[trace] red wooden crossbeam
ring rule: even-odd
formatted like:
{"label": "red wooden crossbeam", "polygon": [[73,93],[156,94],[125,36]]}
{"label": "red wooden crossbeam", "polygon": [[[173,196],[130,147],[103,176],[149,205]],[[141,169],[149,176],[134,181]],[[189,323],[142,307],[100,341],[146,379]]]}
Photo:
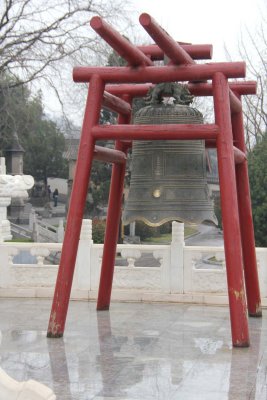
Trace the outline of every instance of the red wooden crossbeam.
{"label": "red wooden crossbeam", "polygon": [[130,104],[122,99],[111,94],[105,91],[103,95],[102,104],[103,107],[107,108],[112,111],[123,114],[124,115],[130,115],[132,110]]}
{"label": "red wooden crossbeam", "polygon": [[137,84],[125,83],[127,84],[109,84],[105,86],[106,91],[114,95],[119,96],[123,96],[126,92],[131,98],[136,97],[142,97],[146,96],[149,89],[154,87],[154,84],[149,83]]}
{"label": "red wooden crossbeam", "polygon": [[143,13],[139,18],[140,23],[148,33],[152,37],[156,43],[163,51],[166,56],[171,60],[173,64],[194,64],[195,62],[187,52],[170,36],[163,30],[149,14]]}
{"label": "red wooden crossbeam", "polygon": [[[154,87],[154,85],[150,83],[146,83],[142,84],[116,84],[118,85],[110,84],[106,85],[106,91],[117,96],[121,96],[126,93],[133,97],[141,97],[145,96],[150,88]],[[251,95],[256,94],[257,85],[255,81],[244,81],[240,82],[229,82],[229,86],[232,91],[238,93],[242,95]],[[213,96],[211,83],[189,83],[187,86],[190,92],[195,96]]]}
{"label": "red wooden crossbeam", "polygon": [[228,78],[240,78],[245,77],[246,71],[246,64],[243,62],[223,62],[221,63],[198,64],[183,66],[174,66],[170,65],[159,67],[155,66],[134,68],[126,67],[75,67],[73,70],[73,80],[76,82],[89,82],[93,75],[97,75],[101,77],[105,83],[145,83],[149,82],[153,83],[157,83],[169,81],[185,81],[211,79],[216,72],[221,72]]}
{"label": "red wooden crossbeam", "polygon": [[[235,164],[240,164],[244,163],[247,159],[246,154],[235,146],[233,146],[234,158]],[[209,139],[205,141],[205,148],[217,148],[216,142],[217,141],[213,139]]]}
{"label": "red wooden crossbeam", "polygon": [[[148,90],[154,85],[150,84],[145,84],[143,85],[107,85],[107,91],[115,93],[120,96],[125,90],[133,96],[142,96],[146,95]],[[189,83],[188,88],[193,95],[201,96],[206,95],[212,96],[212,85],[207,83]],[[232,90],[229,91],[231,112],[236,114],[242,110],[242,105],[240,100],[235,94]],[[253,95],[256,90],[255,85],[247,86],[244,85],[244,88],[242,88],[242,81],[239,86],[242,91],[246,88],[254,93],[249,93]],[[233,88],[238,92],[238,85],[233,83]],[[231,83],[230,88],[231,90]]]}
{"label": "red wooden crossbeam", "polygon": [[125,163],[127,158],[124,152],[122,151],[112,149],[105,147],[95,145],[94,152],[93,156],[95,160],[111,163],[123,164]]}
{"label": "red wooden crossbeam", "polygon": [[126,140],[189,140],[216,139],[219,131],[217,125],[211,124],[187,124],[147,125],[122,125],[98,125],[92,128],[92,134],[95,140],[123,139]]}
{"label": "red wooden crossbeam", "polygon": [[124,37],[112,27],[100,18],[101,17],[96,16],[91,19],[90,24],[93,29],[105,40],[108,44],[132,66],[145,65],[153,65],[153,63],[144,53],[131,43]]}
{"label": "red wooden crossbeam", "polygon": [[[229,82],[229,86],[231,90],[240,94],[245,95],[251,95],[256,94],[256,89],[257,85],[255,81],[241,81],[239,82]],[[211,96],[213,95],[212,90],[212,85],[208,83],[189,83],[188,86],[189,91],[195,96]]]}
{"label": "red wooden crossbeam", "polygon": [[[183,50],[184,50],[188,53],[191,58],[195,60],[210,59],[212,58],[213,49],[212,45],[208,44],[182,44],[179,42],[177,42]],[[144,45],[138,46],[136,47],[140,50],[152,60],[163,60],[164,58],[164,53],[162,49],[157,45],[155,44],[151,44],[153,45]]]}
{"label": "red wooden crossbeam", "polygon": [[246,154],[242,151],[236,147],[234,146],[233,148],[234,152],[234,156],[235,164],[241,164],[247,160]]}
{"label": "red wooden crossbeam", "polygon": [[205,146],[207,149],[210,148],[216,148],[216,140],[214,139],[206,139],[205,142]]}
{"label": "red wooden crossbeam", "polygon": [[230,103],[231,113],[237,113],[241,111],[242,111],[242,104],[240,100],[234,93],[230,88],[229,91],[229,95]]}

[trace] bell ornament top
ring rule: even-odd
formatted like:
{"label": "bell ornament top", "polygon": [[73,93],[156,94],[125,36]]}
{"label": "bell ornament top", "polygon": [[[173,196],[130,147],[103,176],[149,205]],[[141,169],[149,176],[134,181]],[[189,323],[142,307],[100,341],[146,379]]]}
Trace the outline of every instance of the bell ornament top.
{"label": "bell ornament top", "polygon": [[153,105],[162,104],[164,96],[174,98],[174,104],[188,105],[192,103],[194,98],[191,94],[186,86],[182,84],[173,82],[164,82],[156,85],[148,91],[145,101],[147,105]]}

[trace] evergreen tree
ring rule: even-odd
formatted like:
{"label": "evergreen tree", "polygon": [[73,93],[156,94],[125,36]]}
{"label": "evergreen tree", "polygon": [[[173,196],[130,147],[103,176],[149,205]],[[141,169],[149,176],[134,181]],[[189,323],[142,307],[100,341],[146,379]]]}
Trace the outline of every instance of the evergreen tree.
{"label": "evergreen tree", "polygon": [[251,192],[252,208],[254,223],[256,245],[258,246],[267,247],[267,161],[267,130],[263,137],[261,142],[257,144],[249,154],[248,160],[250,184]]}
{"label": "evergreen tree", "polygon": [[48,176],[67,177],[67,164],[63,157],[65,142],[64,136],[58,128],[56,124],[45,116],[42,103],[41,93],[39,92],[36,96],[32,97],[30,92],[26,85],[14,85],[10,84],[12,80],[8,75],[2,76],[0,83],[0,149],[2,156],[9,146],[15,132],[17,133],[20,143],[25,150],[24,159],[24,173],[32,175],[35,179],[42,180],[46,183]]}

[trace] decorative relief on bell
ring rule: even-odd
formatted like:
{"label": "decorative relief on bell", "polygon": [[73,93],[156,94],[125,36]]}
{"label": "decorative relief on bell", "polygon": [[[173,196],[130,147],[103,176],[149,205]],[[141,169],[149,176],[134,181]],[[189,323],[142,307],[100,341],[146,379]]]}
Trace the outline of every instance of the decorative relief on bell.
{"label": "decorative relief on bell", "polygon": [[[190,140],[177,141],[171,140],[134,141],[132,151],[132,163],[130,189],[123,216],[124,225],[136,220],[141,220],[152,226],[158,226],[168,221],[177,221],[198,223],[207,220],[217,223],[213,208],[213,204],[210,198],[206,178],[206,166],[205,145],[204,141]],[[203,116],[199,111],[188,105],[192,102],[193,97],[184,85],[173,83],[155,85],[153,91],[149,92],[147,98],[148,105],[138,111],[134,118],[134,123],[139,125],[146,124],[156,125],[161,124],[203,124]],[[174,98],[174,104],[164,104],[162,98],[167,95]]]}
{"label": "decorative relief on bell", "polygon": [[155,198],[159,198],[161,195],[161,190],[159,189],[155,189],[153,192],[153,197]]}

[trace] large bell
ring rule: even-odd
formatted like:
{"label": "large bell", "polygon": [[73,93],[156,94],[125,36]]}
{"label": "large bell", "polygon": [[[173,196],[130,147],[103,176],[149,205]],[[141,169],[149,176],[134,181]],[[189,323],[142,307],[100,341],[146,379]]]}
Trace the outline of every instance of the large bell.
{"label": "large bell", "polygon": [[[210,221],[217,223],[213,208],[213,203],[210,199],[206,176],[206,168],[205,145],[204,141],[196,140],[176,140],[134,141],[132,151],[132,162],[130,188],[123,215],[123,221],[124,225],[140,219],[150,226],[158,226],[168,221],[179,221],[191,223],[200,223],[204,221]],[[197,110],[189,106],[192,101],[193,97],[184,85],[173,83],[156,85],[148,96],[149,105],[140,109],[135,115],[133,124],[203,124],[203,115]],[[175,99],[173,104],[165,104],[162,98],[167,95]]]}

